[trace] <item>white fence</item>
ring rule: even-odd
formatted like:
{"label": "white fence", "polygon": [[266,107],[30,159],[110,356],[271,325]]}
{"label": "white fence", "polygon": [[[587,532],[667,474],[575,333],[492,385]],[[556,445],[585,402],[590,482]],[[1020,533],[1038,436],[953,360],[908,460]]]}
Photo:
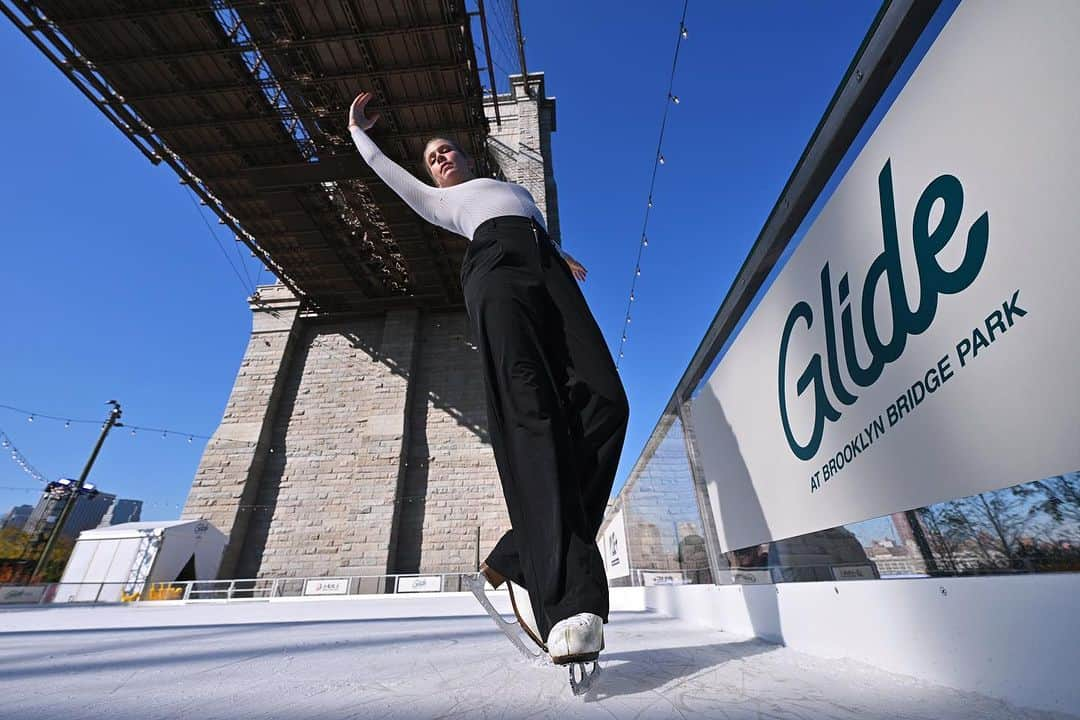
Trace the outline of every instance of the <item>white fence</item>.
{"label": "white fence", "polygon": [[476,573],[431,573],[427,574],[396,574],[328,577],[264,578],[200,581],[181,581],[134,586],[122,583],[55,583],[36,585],[0,585],[0,605],[10,604],[106,603],[110,602],[135,603],[166,601],[196,602],[205,601],[266,601],[272,598],[456,592],[469,590],[465,581]]}

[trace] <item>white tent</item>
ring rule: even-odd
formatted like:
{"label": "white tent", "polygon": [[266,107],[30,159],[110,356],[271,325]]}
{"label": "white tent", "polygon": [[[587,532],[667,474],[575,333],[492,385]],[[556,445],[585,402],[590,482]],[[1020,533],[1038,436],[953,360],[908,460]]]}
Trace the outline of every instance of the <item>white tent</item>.
{"label": "white tent", "polygon": [[226,536],[204,519],[129,523],[85,531],[80,534],[70,559],[64,571],[54,602],[119,601],[123,594],[142,593],[150,583],[166,583],[178,580],[215,580],[226,542]]}

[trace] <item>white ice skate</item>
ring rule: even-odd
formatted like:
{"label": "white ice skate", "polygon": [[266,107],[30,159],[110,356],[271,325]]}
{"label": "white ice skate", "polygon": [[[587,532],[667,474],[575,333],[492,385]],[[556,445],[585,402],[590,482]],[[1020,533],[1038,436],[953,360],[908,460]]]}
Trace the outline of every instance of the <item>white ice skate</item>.
{"label": "white ice skate", "polygon": [[[552,628],[547,640],[548,651],[553,664],[569,666],[570,683],[575,696],[587,692],[600,670],[598,659],[600,651],[604,649],[603,624],[601,617],[591,613],[579,613],[556,623]],[[590,671],[587,663],[593,664]],[[575,677],[575,666],[579,672]]]}
{"label": "white ice skate", "polygon": [[[602,622],[598,616],[587,614],[576,615],[555,625],[548,639],[555,639],[557,653],[549,653],[549,647],[540,640],[529,597],[526,591],[485,566],[480,573],[467,579],[469,588],[499,629],[527,660],[536,665],[568,665],[571,690],[575,696],[586,693],[599,673],[598,654],[603,648]],[[517,622],[508,622],[495,610],[486,594],[487,581],[495,587],[506,583]],[[531,648],[525,640],[526,635],[538,649]],[[563,627],[557,637],[554,629]],[[586,663],[591,661],[592,669],[588,671]]]}

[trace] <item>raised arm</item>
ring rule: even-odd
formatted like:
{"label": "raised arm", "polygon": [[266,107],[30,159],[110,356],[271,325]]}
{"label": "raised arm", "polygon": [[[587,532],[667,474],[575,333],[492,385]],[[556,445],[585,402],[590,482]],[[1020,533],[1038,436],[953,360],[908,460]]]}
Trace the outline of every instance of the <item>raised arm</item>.
{"label": "raised arm", "polygon": [[367,135],[366,131],[372,127],[379,116],[375,114],[369,118],[365,116],[364,109],[372,97],[371,93],[363,92],[353,101],[349,113],[349,130],[355,144],[365,161],[380,178],[418,214],[431,223],[453,230],[449,225],[450,215],[444,204],[444,194],[442,190],[425,184],[399,165],[388,158]]}

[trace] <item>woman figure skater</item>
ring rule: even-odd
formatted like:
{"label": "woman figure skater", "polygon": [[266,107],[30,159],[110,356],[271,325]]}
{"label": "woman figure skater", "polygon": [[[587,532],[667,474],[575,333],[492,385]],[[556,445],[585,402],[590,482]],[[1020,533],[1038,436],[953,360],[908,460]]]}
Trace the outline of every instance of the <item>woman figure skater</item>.
{"label": "woman figure skater", "polygon": [[435,186],[426,185],[385,156],[366,134],[379,118],[364,113],[373,94],[364,91],[353,101],[349,113],[349,131],[364,160],[382,180],[425,220],[471,240],[460,273],[469,321],[483,361],[490,438],[512,527],[498,542],[481,569],[495,588],[508,580],[528,590],[539,642],[558,665],[596,659],[603,646],[603,627],[609,612],[607,578],[596,538],[609,499],[625,435],[629,411],[625,392],[603,337],[575,280],[585,280],[585,269],[549,239],[543,217],[530,193],[520,185],[474,176],[471,159],[452,141],[437,137],[427,143],[422,161]]}

